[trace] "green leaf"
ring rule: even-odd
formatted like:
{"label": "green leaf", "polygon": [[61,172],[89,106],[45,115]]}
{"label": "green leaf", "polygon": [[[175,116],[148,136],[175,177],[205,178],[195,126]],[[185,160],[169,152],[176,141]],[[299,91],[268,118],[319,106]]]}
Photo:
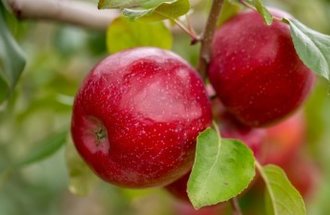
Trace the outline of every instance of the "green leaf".
{"label": "green leaf", "polygon": [[228,20],[234,16],[240,11],[241,7],[237,2],[234,2],[229,0],[225,0],[223,3],[217,25],[220,26],[222,25]]}
{"label": "green leaf", "polygon": [[170,4],[178,0],[99,0],[99,2],[98,6],[100,9],[113,8],[117,9],[132,8],[139,8],[150,9],[155,8],[162,4]]}
{"label": "green leaf", "polygon": [[236,140],[231,140],[227,139],[221,140],[218,131],[208,128],[197,137],[197,145],[194,165],[188,182],[188,195],[190,200],[195,208],[199,208],[215,204],[226,201],[236,196],[246,189],[253,178],[255,174],[254,158],[251,150],[244,144]]}
{"label": "green leaf", "polygon": [[302,197],[299,193],[293,186],[290,182],[285,173],[282,169],[274,165],[269,165],[262,167],[258,163],[258,168],[265,183],[267,189],[265,199],[266,197],[266,208],[267,214],[272,215],[305,215],[306,213],[305,205]]}
{"label": "green leaf", "polygon": [[297,53],[306,66],[308,67],[317,74],[322,76],[328,80],[330,80],[330,36],[328,35],[322,34],[309,28],[301,23],[295,19],[291,18],[285,18],[284,20],[288,22],[290,26],[292,39]]}
{"label": "green leaf", "polygon": [[19,161],[13,166],[15,167],[20,167],[34,163],[42,160],[52,155],[56,152],[63,146],[66,141],[67,137],[67,129],[65,129],[65,130],[51,135],[46,138],[40,142],[37,146],[28,153],[26,157]]}
{"label": "green leaf", "polygon": [[124,9],[122,14],[128,17],[134,19],[143,17],[142,18],[143,21],[159,21],[165,19],[174,19],[187,13],[190,9],[190,5],[189,0],[179,0],[171,4],[163,4],[158,7],[154,9],[144,10],[128,9]]}
{"label": "green leaf", "polygon": [[266,7],[263,1],[264,0],[245,0],[245,3],[252,7],[256,9],[263,18],[265,22],[267,25],[271,25],[273,20],[273,18],[271,14]]}
{"label": "green leaf", "polygon": [[148,23],[141,22],[137,21],[133,21],[123,17],[120,17],[112,22],[107,31],[107,47],[109,52],[112,53],[118,52],[127,49],[142,46],[149,46],[158,47],[164,49],[171,49],[173,40],[171,32],[168,30],[162,22]]}
{"label": "green leaf", "polygon": [[264,20],[267,25],[271,25],[273,20],[273,18],[271,14],[265,6],[263,2],[263,0],[254,0],[254,4],[257,10],[262,16]]}
{"label": "green leaf", "polygon": [[166,19],[174,19],[187,13],[190,8],[190,4],[189,0],[141,0],[123,1],[110,0],[106,1],[99,1],[99,8],[117,8],[122,10],[122,14],[130,18],[135,19],[143,17],[147,21],[156,21]]}
{"label": "green leaf", "polygon": [[17,81],[25,66],[25,58],[20,48],[10,33],[5,21],[4,15],[5,10],[1,0],[0,2],[0,103],[4,101],[11,93],[15,86]]}

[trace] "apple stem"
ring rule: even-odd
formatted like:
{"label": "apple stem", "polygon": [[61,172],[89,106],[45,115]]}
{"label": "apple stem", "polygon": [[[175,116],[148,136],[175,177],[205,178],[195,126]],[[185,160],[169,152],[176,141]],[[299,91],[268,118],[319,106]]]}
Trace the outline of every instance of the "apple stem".
{"label": "apple stem", "polygon": [[223,4],[223,0],[213,0],[210,12],[207,21],[206,25],[204,29],[202,38],[201,39],[201,47],[200,51],[199,62],[197,68],[197,69],[204,80],[206,77],[206,72],[209,62],[210,62],[211,48],[213,38],[216,28],[217,22],[219,18],[221,9]]}
{"label": "apple stem", "polygon": [[242,215],[241,209],[240,208],[239,203],[237,198],[232,198],[230,201],[233,211],[232,212],[233,215]]}
{"label": "apple stem", "polygon": [[107,136],[105,131],[103,127],[99,128],[99,129],[95,131],[95,135],[96,135],[98,141],[102,140],[103,139],[107,137],[105,136]]}

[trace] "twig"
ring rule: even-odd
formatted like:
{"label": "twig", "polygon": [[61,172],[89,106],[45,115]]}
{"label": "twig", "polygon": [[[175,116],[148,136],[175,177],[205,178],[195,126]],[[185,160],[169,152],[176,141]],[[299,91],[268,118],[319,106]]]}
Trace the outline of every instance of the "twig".
{"label": "twig", "polygon": [[[240,3],[244,6],[250,9],[257,11],[257,9],[255,7],[244,0],[240,0]],[[274,20],[278,21],[280,22],[284,22],[285,24],[285,21],[283,21],[283,18],[276,16],[272,14],[273,21]]]}
{"label": "twig", "polygon": [[29,19],[46,20],[55,21],[72,24],[95,29],[102,30],[106,29],[113,19],[115,19],[120,13],[116,10],[98,10],[96,5],[91,3],[83,2],[75,0],[11,0],[7,0],[8,5],[12,10],[16,17],[20,19]]}
{"label": "twig", "polygon": [[232,214],[235,215],[242,215],[241,209],[240,208],[239,203],[237,199],[238,198],[232,198],[230,201],[232,208],[232,212],[233,210]]}
{"label": "twig", "polygon": [[223,2],[223,0],[213,0],[210,13],[203,33],[203,36],[201,40],[201,47],[200,52],[199,61],[197,69],[202,77],[205,79],[206,75],[206,71],[210,60],[212,40],[216,29],[216,24],[219,17]]}
{"label": "twig", "polygon": [[[114,19],[120,15],[120,12],[116,10],[110,10],[106,9],[98,10],[96,4],[78,1],[79,0],[3,0],[10,7],[14,14],[18,19],[29,20],[29,19],[34,20],[43,21],[43,20],[76,25],[83,27],[99,30],[105,30],[112,21]],[[193,22],[197,28],[197,29],[201,29],[203,24],[201,21],[205,18],[200,14],[195,14]],[[179,27],[177,24],[178,28],[174,27],[171,30],[175,33],[179,32]],[[199,38],[194,31],[193,34],[198,41]]]}
{"label": "twig", "polygon": [[181,22],[179,21],[181,20],[175,19],[171,19],[178,27],[190,36],[192,41],[191,43],[193,44],[197,42],[198,40],[199,42],[199,38],[195,32],[191,27],[187,27]]}

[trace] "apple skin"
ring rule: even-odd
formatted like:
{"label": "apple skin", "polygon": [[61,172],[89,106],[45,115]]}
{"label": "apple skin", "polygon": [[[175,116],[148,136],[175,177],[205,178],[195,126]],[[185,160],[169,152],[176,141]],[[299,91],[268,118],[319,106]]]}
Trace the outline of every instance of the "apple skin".
{"label": "apple skin", "polygon": [[264,143],[266,136],[267,133],[265,129],[253,128],[244,125],[237,120],[235,118],[232,114],[227,111],[225,111],[221,113],[219,123],[219,127],[221,136],[224,138],[236,139],[241,141],[247,145],[253,152],[255,157],[259,160],[262,156],[262,146]]}
{"label": "apple skin", "polygon": [[[262,146],[264,143],[267,134],[266,129],[256,128],[251,128],[246,126],[242,124],[230,113],[226,109],[218,99],[214,99],[212,102],[213,113],[215,113],[214,118],[218,119],[218,123],[220,132],[222,137],[225,138],[237,139],[242,141],[251,149],[258,160],[262,158]],[[174,196],[179,199],[190,204],[190,200],[187,194],[187,183],[189,179],[190,172],[182,177],[170,184],[165,187],[166,190]],[[210,97],[210,91],[212,94],[212,88],[207,87]]]}
{"label": "apple skin", "polygon": [[[267,26],[263,21],[260,15],[254,11],[249,11],[240,14],[231,19],[216,31],[213,41],[211,59],[208,71],[209,78],[218,96],[226,108],[242,123],[251,127],[262,127],[271,125],[281,120],[295,111],[303,102],[311,89],[315,78],[312,72],[305,66],[296,53],[290,34],[289,26],[281,22],[275,20],[271,26]],[[286,13],[272,10],[271,13],[280,17]]]}
{"label": "apple skin", "polygon": [[317,189],[320,181],[321,176],[319,168],[312,160],[305,156],[305,157],[301,155],[296,155],[295,158],[291,160],[287,163],[282,164],[281,167],[283,168],[292,184],[300,193],[305,199],[306,200],[310,200],[313,195]]}
{"label": "apple skin", "polygon": [[187,185],[190,175],[191,172],[189,172],[177,180],[170,184],[165,187],[166,190],[174,196],[179,199],[190,204],[191,207],[191,205],[187,192]]}
{"label": "apple skin", "polygon": [[[255,157],[259,160],[262,155],[262,146],[265,141],[266,135],[267,133],[265,129],[261,128],[252,128],[243,124],[234,117],[223,105],[219,99],[215,98],[212,101],[212,106],[214,118],[217,119],[218,124],[221,136],[224,138],[236,139],[241,141],[247,145],[253,152]],[[212,88],[208,87],[207,86],[207,90],[212,93]],[[208,96],[210,97],[210,92]]]}
{"label": "apple skin", "polygon": [[210,102],[201,78],[193,68],[180,57],[169,51],[147,47],[127,50],[108,57],[98,64],[88,75],[76,96],[73,108],[71,130],[73,141],[79,153],[92,170],[100,177],[110,183],[124,187],[139,188],[167,185],[187,173],[192,167],[195,149],[195,140],[198,134],[210,125],[212,116]]}
{"label": "apple skin", "polygon": [[189,172],[174,182],[166,186],[165,188],[168,192],[181,201],[178,202],[176,206],[176,215],[218,215],[225,214],[225,204],[219,204],[212,206],[205,207],[198,210],[195,210],[191,204],[186,191],[187,189],[187,184],[190,174],[190,172]]}
{"label": "apple skin", "polygon": [[306,137],[305,135],[306,131],[306,125],[304,116],[303,112],[299,111],[289,118],[282,122],[274,126],[270,127],[266,129],[266,136],[262,145],[262,157],[261,162],[264,164],[274,164],[282,166],[289,162],[298,153],[301,146],[304,142]]}
{"label": "apple skin", "polygon": [[189,204],[182,202],[177,202],[174,206],[174,215],[224,215],[229,213],[226,213],[226,205],[224,204],[217,204],[219,205],[205,207],[198,210],[196,210]]}

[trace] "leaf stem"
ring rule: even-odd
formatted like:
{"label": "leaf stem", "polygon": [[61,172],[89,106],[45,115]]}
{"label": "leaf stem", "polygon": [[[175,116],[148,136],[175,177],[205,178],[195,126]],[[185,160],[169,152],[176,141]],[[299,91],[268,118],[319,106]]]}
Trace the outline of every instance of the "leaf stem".
{"label": "leaf stem", "polygon": [[264,178],[264,174],[262,169],[263,169],[262,165],[256,160],[255,159],[255,164],[256,168],[262,177],[263,178]]}
{"label": "leaf stem", "polygon": [[217,21],[220,15],[220,12],[223,4],[223,0],[213,0],[211,8],[207,22],[205,27],[201,41],[201,47],[200,51],[199,62],[197,68],[198,71],[204,80],[206,77],[206,72],[210,59],[211,53],[211,49],[212,41],[216,28]]}
{"label": "leaf stem", "polygon": [[184,24],[177,19],[171,19],[177,26],[190,36],[192,40],[191,43],[192,44],[194,44],[198,42],[199,41],[199,37],[198,36],[192,28],[191,26],[186,27]]}
{"label": "leaf stem", "polygon": [[232,212],[233,215],[242,215],[241,209],[240,208],[239,203],[237,198],[232,198],[230,201],[233,211]]}
{"label": "leaf stem", "polygon": [[[251,9],[256,11],[257,9],[252,5],[244,0],[240,0],[240,3],[244,6]],[[273,20],[280,21],[278,22],[283,22],[283,18],[276,16],[275,17],[272,13],[272,16]]]}

